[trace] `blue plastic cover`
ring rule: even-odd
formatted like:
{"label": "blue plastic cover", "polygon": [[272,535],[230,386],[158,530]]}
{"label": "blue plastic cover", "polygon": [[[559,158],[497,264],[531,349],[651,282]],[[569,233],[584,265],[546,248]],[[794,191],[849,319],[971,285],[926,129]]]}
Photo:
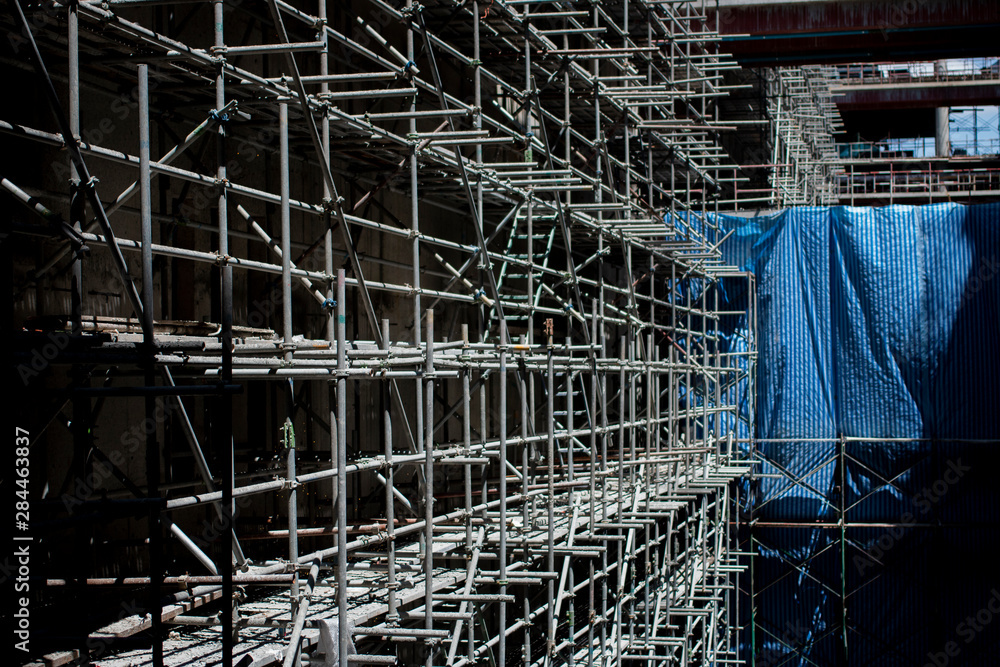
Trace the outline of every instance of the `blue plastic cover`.
{"label": "blue plastic cover", "polygon": [[758,665],[1000,665],[1000,482],[997,478],[1000,429],[1000,204],[877,207],[804,207],[758,217],[717,216],[713,221],[732,234],[722,247],[726,261],[756,273],[758,363],[756,403],[757,455],[762,460],[745,509],[756,522],[752,532],[754,603],[744,657]]}

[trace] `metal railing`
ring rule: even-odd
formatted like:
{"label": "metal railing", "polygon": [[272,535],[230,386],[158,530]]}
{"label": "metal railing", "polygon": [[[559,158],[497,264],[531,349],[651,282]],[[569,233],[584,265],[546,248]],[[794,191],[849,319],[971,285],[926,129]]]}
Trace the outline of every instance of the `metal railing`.
{"label": "metal railing", "polygon": [[836,192],[841,201],[877,198],[891,203],[895,200],[932,199],[978,196],[1000,196],[1000,168],[974,168],[970,169],[932,169],[859,171],[840,174],[835,178]]}
{"label": "metal railing", "polygon": [[836,86],[861,86],[900,83],[917,83],[971,81],[1000,81],[1000,66],[996,59],[968,59],[966,60],[948,60],[941,64],[933,62],[901,63],[894,62],[845,64],[836,66],[837,76]]}

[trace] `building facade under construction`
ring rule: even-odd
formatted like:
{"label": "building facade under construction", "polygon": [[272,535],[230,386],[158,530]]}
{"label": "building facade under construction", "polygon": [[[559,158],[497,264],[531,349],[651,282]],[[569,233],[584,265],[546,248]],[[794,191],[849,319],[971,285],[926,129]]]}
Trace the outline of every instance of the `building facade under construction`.
{"label": "building facade under construction", "polygon": [[918,191],[928,202],[990,196],[993,173],[909,154],[906,175],[834,140],[846,131],[841,97],[864,94],[875,66],[853,72],[823,56],[770,62],[727,0],[91,0],[10,1],[2,66],[11,95],[0,103],[3,251],[14,281],[7,327],[17,460],[9,481],[26,514],[14,522],[14,545],[32,545],[23,616],[31,613],[17,665],[378,665],[472,666],[782,664],[762,656],[767,571],[752,572],[752,556],[768,548],[751,536],[765,479],[796,478],[757,440],[758,277],[732,250],[752,236],[732,220],[787,206],[893,203]]}

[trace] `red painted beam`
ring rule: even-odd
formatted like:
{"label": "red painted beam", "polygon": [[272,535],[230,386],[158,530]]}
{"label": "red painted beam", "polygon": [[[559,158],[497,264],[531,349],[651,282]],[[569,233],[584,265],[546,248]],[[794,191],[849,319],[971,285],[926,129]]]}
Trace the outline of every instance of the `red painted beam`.
{"label": "red painted beam", "polygon": [[[771,0],[722,0],[718,18],[720,31],[724,37],[723,48],[742,61],[761,62],[844,62],[852,60],[910,60],[961,55],[996,55],[999,50],[996,37],[1000,19],[1000,2],[992,0],[848,0],[837,2],[806,0],[779,2]],[[710,14],[709,25],[713,25],[714,17]]]}
{"label": "red painted beam", "polygon": [[724,34],[778,35],[782,34],[832,32],[848,30],[886,30],[908,28],[956,26],[1000,22],[1000,4],[994,0],[844,0],[836,2],[813,0],[782,2],[758,2],[742,0],[723,0],[720,4],[720,30]]}

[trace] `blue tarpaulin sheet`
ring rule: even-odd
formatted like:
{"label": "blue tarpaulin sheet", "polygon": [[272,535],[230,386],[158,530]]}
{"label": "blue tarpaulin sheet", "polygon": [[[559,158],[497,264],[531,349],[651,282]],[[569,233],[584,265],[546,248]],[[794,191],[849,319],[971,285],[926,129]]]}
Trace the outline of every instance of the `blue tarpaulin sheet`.
{"label": "blue tarpaulin sheet", "polygon": [[756,520],[753,536],[755,598],[744,657],[760,665],[1000,665],[1000,593],[991,624],[974,631],[967,620],[988,607],[1000,585],[1000,493],[998,443],[1000,436],[1000,204],[875,207],[803,207],[761,217],[716,216],[713,221],[731,235],[722,246],[725,260],[756,274],[758,360],[756,402],[757,455],[762,462],[744,508]]}

